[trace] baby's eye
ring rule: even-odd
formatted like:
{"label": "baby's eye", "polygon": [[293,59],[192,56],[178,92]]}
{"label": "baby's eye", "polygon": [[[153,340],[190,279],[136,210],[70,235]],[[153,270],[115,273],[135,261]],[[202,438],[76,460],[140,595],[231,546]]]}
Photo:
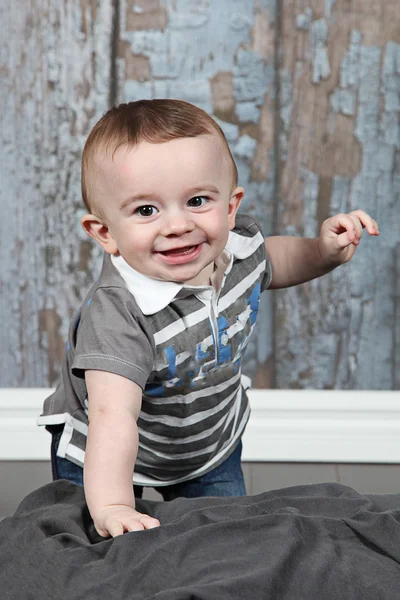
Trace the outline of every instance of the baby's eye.
{"label": "baby's eye", "polygon": [[188,201],[188,205],[192,207],[201,207],[205,205],[208,202],[209,198],[205,196],[197,196],[192,198]]}
{"label": "baby's eye", "polygon": [[150,217],[155,215],[158,211],[154,206],[148,205],[138,207],[135,211],[135,214],[137,214],[142,217]]}

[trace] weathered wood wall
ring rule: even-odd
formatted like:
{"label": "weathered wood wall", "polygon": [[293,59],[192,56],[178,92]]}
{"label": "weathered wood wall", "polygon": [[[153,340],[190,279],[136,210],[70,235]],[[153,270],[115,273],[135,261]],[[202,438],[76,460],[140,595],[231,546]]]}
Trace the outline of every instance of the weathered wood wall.
{"label": "weathered wood wall", "polygon": [[400,388],[400,245],[397,240],[400,229],[399,193],[400,189],[400,8],[397,0],[380,3],[369,0],[171,0],[20,0],[0,4],[0,23],[8,34],[1,39],[1,138],[0,151],[1,203],[0,386],[53,386],[57,375],[69,321],[83,294],[98,273],[101,252],[80,231],[79,218],[82,213],[79,183],[81,148],[92,125],[112,103],[140,98],[171,97],[186,99],[202,107],[218,119],[232,147],[246,193],[245,208],[262,222],[266,234],[277,232],[316,236],[321,220],[335,212],[361,207],[378,218],[382,233],[378,240],[365,240],[351,264],[322,279],[297,288],[264,294],[255,338],[246,356],[246,370],[258,387],[315,387],[396,389]]}
{"label": "weathered wood wall", "polygon": [[400,252],[400,4],[398,0],[379,2],[372,0],[283,0],[281,17],[280,112],[282,120],[279,154],[282,162],[277,228],[281,232],[312,236],[317,234],[321,221],[330,214],[362,208],[378,219],[382,232],[380,240],[364,239],[353,261],[324,278],[277,294],[276,321],[277,325],[276,354],[277,382],[279,386],[366,389],[399,389],[400,381],[399,292]]}

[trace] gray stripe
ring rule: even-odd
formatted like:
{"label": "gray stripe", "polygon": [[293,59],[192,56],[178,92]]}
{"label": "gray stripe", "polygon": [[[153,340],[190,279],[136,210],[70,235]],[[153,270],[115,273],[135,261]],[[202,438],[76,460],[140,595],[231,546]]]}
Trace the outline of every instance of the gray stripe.
{"label": "gray stripe", "polygon": [[[224,410],[227,405],[228,405],[238,392],[236,390],[216,406],[203,411],[199,414],[195,413],[187,417],[182,418],[178,418],[168,415],[164,415],[162,424],[174,427],[182,427],[192,425],[203,421],[210,416],[217,414]],[[154,422],[159,422],[161,416],[157,415],[152,415],[141,412],[139,421]]]}
{"label": "gray stripe", "polygon": [[[199,454],[195,457],[183,461],[176,457],[176,460],[171,460],[166,464],[160,465],[159,460],[155,455],[148,452],[139,453],[137,463],[139,473],[143,468],[149,476],[158,477],[162,477],[162,479],[172,479],[180,477],[184,477],[186,469],[190,464],[190,468],[186,471],[189,473],[194,470],[199,468],[214,457],[211,453],[209,456]],[[237,436],[240,437],[247,423],[249,415],[249,410],[243,414],[236,431]],[[223,454],[224,445],[222,444],[219,450]],[[230,445],[229,443],[226,445],[227,449]],[[168,471],[168,477],[164,476]]]}

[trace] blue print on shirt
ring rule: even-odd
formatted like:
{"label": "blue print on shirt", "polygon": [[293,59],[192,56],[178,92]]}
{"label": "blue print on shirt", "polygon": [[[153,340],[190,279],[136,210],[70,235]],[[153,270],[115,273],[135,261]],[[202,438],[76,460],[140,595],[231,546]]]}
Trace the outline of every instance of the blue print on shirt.
{"label": "blue print on shirt", "polygon": [[[203,351],[199,342],[196,347],[196,353],[190,365],[190,369],[185,372],[185,366],[183,362],[182,367],[183,373],[177,373],[176,352],[172,344],[163,350],[167,364],[167,372],[163,381],[159,383],[146,384],[145,392],[148,396],[159,397],[164,396],[167,387],[177,388],[181,387],[191,381],[190,385],[194,385],[193,380],[203,379],[211,369],[217,368],[232,360],[232,347],[228,335],[229,323],[225,316],[220,316],[217,320],[218,343],[217,344],[218,350],[214,361],[210,363],[210,350]],[[255,323],[257,316],[261,291],[261,287],[259,283],[255,285],[250,294],[245,300],[250,309],[249,319],[251,327]],[[242,357],[238,357],[233,366],[234,372],[238,371],[240,367]],[[209,324],[213,345],[215,345],[214,332],[210,322]],[[181,375],[180,379],[176,378]]]}
{"label": "blue print on shirt", "polygon": [[260,283],[256,284],[251,293],[250,297],[246,299],[247,303],[249,304],[251,309],[250,318],[250,324],[252,325],[255,323],[257,316],[259,304],[261,289]]}
{"label": "blue print on shirt", "polygon": [[165,395],[165,388],[161,385],[157,383],[149,383],[151,384],[146,384],[145,389],[144,391],[147,396],[156,397],[161,397]]}
{"label": "blue print on shirt", "polygon": [[171,379],[176,376],[176,354],[175,350],[173,346],[169,346],[164,350],[167,360],[168,366],[167,379]]}

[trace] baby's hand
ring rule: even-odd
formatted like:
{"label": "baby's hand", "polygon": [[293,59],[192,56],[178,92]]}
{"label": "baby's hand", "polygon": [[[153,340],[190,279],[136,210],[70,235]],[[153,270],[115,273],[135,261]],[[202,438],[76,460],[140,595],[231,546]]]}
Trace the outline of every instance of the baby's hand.
{"label": "baby's hand", "polygon": [[321,227],[320,236],[318,240],[320,253],[324,264],[335,266],[348,262],[353,256],[362,236],[362,229],[365,228],[368,234],[376,236],[380,234],[379,229],[377,224],[368,214],[361,210],[356,210],[346,214],[341,213],[327,219],[323,222]]}
{"label": "baby's hand", "polygon": [[112,506],[108,506],[101,511],[94,519],[94,524],[97,531],[102,537],[115,537],[126,532],[135,531],[154,528],[160,526],[160,522],[156,519],[146,514],[140,513],[131,507],[123,505],[116,505]]}

